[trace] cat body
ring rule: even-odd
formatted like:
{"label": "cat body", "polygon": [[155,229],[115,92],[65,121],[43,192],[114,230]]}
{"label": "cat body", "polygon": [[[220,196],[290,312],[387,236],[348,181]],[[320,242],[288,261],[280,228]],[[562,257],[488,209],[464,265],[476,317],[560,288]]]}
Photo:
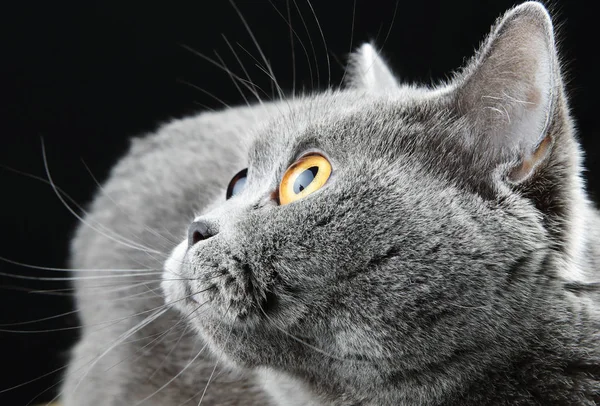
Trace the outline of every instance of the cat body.
{"label": "cat body", "polygon": [[[594,404],[600,402],[600,216],[584,194],[580,173],[581,155],[569,114],[549,16],[539,3],[526,3],[508,12],[497,24],[477,55],[449,82],[433,89],[400,85],[375,50],[367,43],[352,56],[347,89],[206,113],[167,124],[151,136],[134,140],[130,152],[113,170],[72,243],[72,267],[97,271],[79,271],[77,304],[84,329],[67,372],[62,396],[65,405],[177,405],[185,403],[255,405],[377,405]],[[287,205],[281,200],[282,177],[300,160],[316,154],[331,165],[331,174],[322,187]],[[229,197],[227,186],[235,172],[248,167],[244,189]],[[88,278],[107,275],[106,269],[114,270],[114,280]]]}

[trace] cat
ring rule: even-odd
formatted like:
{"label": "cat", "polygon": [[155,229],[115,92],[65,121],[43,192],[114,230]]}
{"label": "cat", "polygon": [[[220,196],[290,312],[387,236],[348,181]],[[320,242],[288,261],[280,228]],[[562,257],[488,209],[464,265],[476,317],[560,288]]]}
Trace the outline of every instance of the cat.
{"label": "cat", "polygon": [[[581,173],[582,155],[571,119],[550,16],[542,4],[528,1],[510,10],[499,19],[475,56],[447,82],[433,88],[402,85],[371,43],[362,45],[350,58],[346,88],[202,114],[168,123],[153,134],[133,140],[129,153],[116,165],[73,239],[71,265],[78,270],[77,303],[83,326],[82,338],[74,348],[61,393],[63,405],[229,405],[373,405],[596,404],[600,402],[600,215],[585,195]],[[96,289],[98,276],[107,285],[107,274],[113,288]]]}

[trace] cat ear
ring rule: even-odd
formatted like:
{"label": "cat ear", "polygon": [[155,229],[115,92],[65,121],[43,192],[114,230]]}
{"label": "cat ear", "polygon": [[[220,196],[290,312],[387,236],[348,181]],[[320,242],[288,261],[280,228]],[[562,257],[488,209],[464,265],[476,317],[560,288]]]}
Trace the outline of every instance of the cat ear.
{"label": "cat ear", "polygon": [[380,56],[377,50],[370,43],[365,43],[350,56],[346,81],[349,87],[357,89],[364,89],[383,92],[392,90],[398,87],[397,81],[385,62]]}
{"label": "cat ear", "polygon": [[480,144],[489,153],[495,155],[492,159],[517,159],[520,163],[510,174],[511,180],[518,182],[528,177],[536,166],[548,155],[552,142],[548,132],[556,105],[560,78],[551,19],[545,8],[538,2],[527,2],[509,11],[501,18],[480,50],[458,78],[455,91],[456,105],[460,114],[466,116],[472,125],[471,142]]}

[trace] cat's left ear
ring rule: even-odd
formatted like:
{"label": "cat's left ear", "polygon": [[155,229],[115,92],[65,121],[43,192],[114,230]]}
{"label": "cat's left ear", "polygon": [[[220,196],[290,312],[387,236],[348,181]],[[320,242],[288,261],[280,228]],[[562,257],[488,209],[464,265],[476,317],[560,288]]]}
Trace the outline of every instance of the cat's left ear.
{"label": "cat's left ear", "polygon": [[398,84],[392,72],[374,47],[370,43],[365,43],[352,54],[349,61],[346,82],[350,88],[370,90],[376,92],[384,92],[391,91],[397,88]]}
{"label": "cat's left ear", "polygon": [[553,143],[550,132],[553,117],[560,106],[559,99],[562,87],[551,19],[545,8],[538,2],[527,2],[509,11],[498,22],[476,56],[457,78],[453,93],[456,110],[469,121],[471,130],[465,142],[474,146],[490,162],[521,161],[511,172],[511,180],[518,182],[527,178],[536,166],[547,157]]}

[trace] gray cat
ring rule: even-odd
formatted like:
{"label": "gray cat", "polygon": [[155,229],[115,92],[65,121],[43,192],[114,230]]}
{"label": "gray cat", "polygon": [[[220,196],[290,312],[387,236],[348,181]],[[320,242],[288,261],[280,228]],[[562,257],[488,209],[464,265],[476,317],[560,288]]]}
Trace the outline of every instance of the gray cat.
{"label": "gray cat", "polygon": [[585,196],[581,174],[581,153],[570,116],[549,14],[540,3],[530,2],[514,8],[499,20],[475,57],[447,83],[434,88],[401,85],[371,45],[363,45],[351,58],[348,88],[195,116],[164,125],[156,134],[134,140],[129,154],[116,166],[77,233],[72,246],[72,267],[78,268],[77,303],[84,328],[65,377],[61,398],[65,405],[266,405],[367,405],[600,404],[600,215]]}

